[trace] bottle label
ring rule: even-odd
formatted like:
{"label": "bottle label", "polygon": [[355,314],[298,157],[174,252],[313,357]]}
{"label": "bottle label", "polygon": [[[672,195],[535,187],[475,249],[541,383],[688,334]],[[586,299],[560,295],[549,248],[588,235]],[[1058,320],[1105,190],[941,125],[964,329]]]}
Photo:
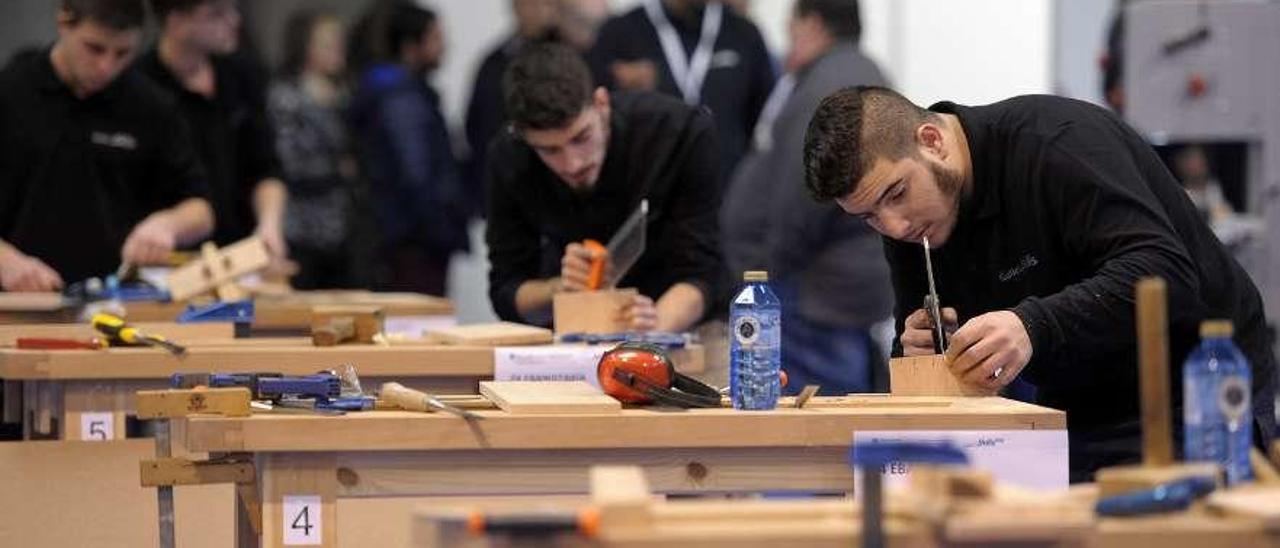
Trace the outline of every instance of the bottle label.
{"label": "bottle label", "polygon": [[755,304],[754,293],[754,289],[749,287],[739,293],[739,294],[735,300],[735,304],[739,304],[748,305]]}
{"label": "bottle label", "polygon": [[739,344],[746,346],[754,344],[759,338],[761,330],[759,320],[753,316],[743,316],[738,318],[734,326],[734,335]]}
{"label": "bottle label", "polygon": [[1224,379],[1219,386],[1218,395],[1218,403],[1220,410],[1230,423],[1238,423],[1247,412],[1250,405],[1250,388],[1241,376],[1231,376]]}

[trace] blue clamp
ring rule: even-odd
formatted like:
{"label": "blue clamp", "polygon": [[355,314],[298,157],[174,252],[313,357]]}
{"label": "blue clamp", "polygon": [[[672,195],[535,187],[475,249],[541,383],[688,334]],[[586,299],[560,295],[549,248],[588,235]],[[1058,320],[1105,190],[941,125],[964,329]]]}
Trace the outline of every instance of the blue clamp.
{"label": "blue clamp", "polygon": [[215,303],[201,307],[190,305],[179,315],[176,321],[182,323],[229,322],[240,324],[252,323],[255,311],[253,299]]}
{"label": "blue clamp", "polygon": [[965,465],[969,463],[967,456],[953,444],[948,442],[929,443],[923,442],[893,442],[881,443],[865,442],[854,445],[850,451],[850,463],[861,468],[881,467],[893,462],[908,462],[912,463]]}
{"label": "blue clamp", "polygon": [[1095,512],[1102,516],[1132,516],[1172,512],[1184,510],[1194,501],[1209,494],[1217,488],[1217,480],[1209,476],[1194,476],[1159,485],[1151,489],[1111,496],[1098,501],[1095,506]]}

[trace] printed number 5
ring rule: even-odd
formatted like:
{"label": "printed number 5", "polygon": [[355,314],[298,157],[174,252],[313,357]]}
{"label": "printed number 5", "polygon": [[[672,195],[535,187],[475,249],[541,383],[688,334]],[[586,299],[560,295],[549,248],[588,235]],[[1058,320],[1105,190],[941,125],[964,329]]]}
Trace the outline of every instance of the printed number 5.
{"label": "printed number 5", "polygon": [[108,439],[107,433],[105,430],[105,423],[101,421],[93,421],[90,423],[89,434],[91,439],[95,439],[100,441],[104,441]]}

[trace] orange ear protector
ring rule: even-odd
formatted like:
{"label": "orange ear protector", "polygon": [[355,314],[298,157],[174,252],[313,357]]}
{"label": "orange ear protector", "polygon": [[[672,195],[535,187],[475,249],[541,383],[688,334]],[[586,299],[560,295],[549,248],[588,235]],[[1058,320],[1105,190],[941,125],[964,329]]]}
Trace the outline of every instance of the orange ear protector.
{"label": "orange ear protector", "polygon": [[600,384],[604,392],[625,403],[655,403],[684,408],[712,408],[721,406],[721,395],[717,390],[692,378],[676,372],[673,363],[663,347],[655,344],[643,342],[625,342],[606,352],[598,364],[597,373]]}

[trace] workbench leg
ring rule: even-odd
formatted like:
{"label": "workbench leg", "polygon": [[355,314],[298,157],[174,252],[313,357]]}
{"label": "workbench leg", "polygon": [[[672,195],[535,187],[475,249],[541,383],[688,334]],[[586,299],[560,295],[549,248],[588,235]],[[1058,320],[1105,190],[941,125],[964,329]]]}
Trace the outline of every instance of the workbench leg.
{"label": "workbench leg", "polygon": [[[235,529],[236,539],[235,544],[237,548],[259,548],[262,544],[259,532],[254,530],[249,512],[256,511],[260,521],[264,510],[261,504],[253,508],[246,505],[239,491],[246,486],[237,485],[235,501]],[[261,472],[258,473],[259,481],[246,487],[256,492],[256,500],[260,503],[263,499]],[[255,457],[255,469],[261,471],[263,463],[262,457]]]}
{"label": "workbench leg", "polygon": [[263,455],[259,461],[259,476],[262,486],[263,529],[262,546],[269,547],[306,545],[337,547],[336,498],[337,493],[336,462],[332,455],[304,453],[275,453]]}
{"label": "workbench leg", "polygon": [[54,381],[26,381],[24,385],[24,439],[31,440],[57,439],[60,431],[63,427],[62,396],[61,383]]}
{"label": "workbench leg", "polygon": [[23,383],[19,381],[3,380],[3,413],[2,422],[6,424],[22,424]]}
{"label": "workbench leg", "polygon": [[93,381],[69,381],[64,384],[62,397],[64,422],[61,434],[62,439],[84,441],[109,441],[127,438],[126,418],[127,400],[121,396],[117,381],[95,380]]}

